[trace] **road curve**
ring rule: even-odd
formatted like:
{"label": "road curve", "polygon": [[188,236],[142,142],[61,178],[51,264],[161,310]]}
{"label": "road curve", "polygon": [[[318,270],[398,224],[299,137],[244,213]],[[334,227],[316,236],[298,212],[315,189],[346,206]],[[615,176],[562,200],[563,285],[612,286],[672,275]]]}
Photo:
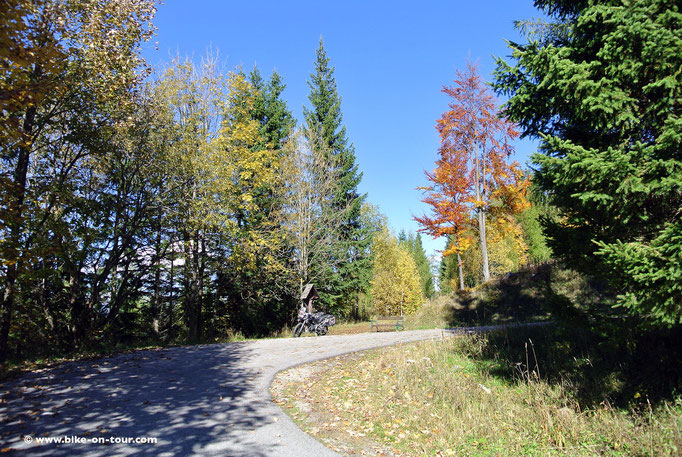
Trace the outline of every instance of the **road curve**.
{"label": "road curve", "polygon": [[[115,456],[140,455],[167,456],[182,455],[211,456],[274,456],[293,457],[338,455],[303,432],[270,400],[269,387],[277,372],[301,364],[352,352],[400,343],[442,338],[444,333],[461,332],[466,329],[448,330],[439,329],[302,338],[286,338],[141,351],[85,362],[67,363],[54,368],[28,374],[3,384],[0,406],[0,449],[11,448],[26,456]],[[119,441],[129,438],[155,437],[157,444],[93,443],[93,438],[112,441]],[[38,438],[80,437],[79,443],[38,443]]]}

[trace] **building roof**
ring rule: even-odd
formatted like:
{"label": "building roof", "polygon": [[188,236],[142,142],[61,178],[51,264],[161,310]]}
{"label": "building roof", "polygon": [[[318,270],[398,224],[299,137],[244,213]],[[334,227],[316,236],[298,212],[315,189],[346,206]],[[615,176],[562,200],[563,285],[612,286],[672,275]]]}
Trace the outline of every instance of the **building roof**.
{"label": "building roof", "polygon": [[315,298],[313,299],[319,298],[319,296],[317,292],[312,283],[306,285],[303,291],[301,296],[301,300],[307,300],[310,298]]}

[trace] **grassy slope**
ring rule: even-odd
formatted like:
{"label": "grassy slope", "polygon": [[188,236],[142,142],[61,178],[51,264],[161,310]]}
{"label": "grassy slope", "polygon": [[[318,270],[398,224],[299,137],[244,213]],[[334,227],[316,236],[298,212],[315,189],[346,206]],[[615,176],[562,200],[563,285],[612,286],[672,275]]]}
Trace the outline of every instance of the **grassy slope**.
{"label": "grassy slope", "polygon": [[506,361],[489,359],[485,354],[490,340],[480,337],[460,337],[436,343],[420,343],[370,352],[329,362],[331,369],[317,373],[303,382],[295,382],[274,393],[276,399],[304,429],[315,434],[332,447],[349,450],[348,455],[361,449],[388,448],[394,455],[415,456],[546,456],[551,455],[574,456],[675,456],[682,448],[682,401],[661,403],[640,413],[616,408],[606,403],[585,410],[571,392],[570,385],[551,384],[523,365],[517,365],[517,376],[510,378],[497,374],[507,369]]}
{"label": "grassy slope", "polygon": [[549,264],[500,279],[461,295],[438,298],[407,320],[409,328],[430,328],[451,325],[471,325],[545,319],[551,314],[561,316],[561,324],[522,330],[379,350],[331,363],[334,368],[311,377],[302,391],[284,389],[285,409],[296,413],[307,397],[310,410],[300,415],[301,426],[310,428],[306,421],[317,414],[316,421],[334,425],[321,429],[313,425],[318,437],[333,437],[341,450],[358,441],[379,443],[399,455],[531,455],[535,456],[556,455],[670,456],[682,454],[682,346],[681,330],[641,329],[636,326],[603,324],[595,325],[594,316],[583,311],[609,305],[610,298],[596,285],[575,273]]}

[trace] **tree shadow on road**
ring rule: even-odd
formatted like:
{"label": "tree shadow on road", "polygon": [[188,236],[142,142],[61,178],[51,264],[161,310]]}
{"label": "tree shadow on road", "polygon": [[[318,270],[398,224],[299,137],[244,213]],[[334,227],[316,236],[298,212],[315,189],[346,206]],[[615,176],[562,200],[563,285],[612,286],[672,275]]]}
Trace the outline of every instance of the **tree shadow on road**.
{"label": "tree shadow on road", "polygon": [[[55,368],[29,374],[4,384],[0,408],[2,446],[19,450],[22,455],[83,455],[94,456],[133,453],[143,455],[269,455],[272,450],[248,442],[249,433],[266,423],[253,392],[258,370],[239,368],[252,355],[248,345],[238,343],[222,344],[135,352],[83,363],[68,363]],[[56,437],[64,436],[95,437],[157,437],[158,444],[113,445],[88,443],[78,444],[25,444],[21,438],[26,435]]]}

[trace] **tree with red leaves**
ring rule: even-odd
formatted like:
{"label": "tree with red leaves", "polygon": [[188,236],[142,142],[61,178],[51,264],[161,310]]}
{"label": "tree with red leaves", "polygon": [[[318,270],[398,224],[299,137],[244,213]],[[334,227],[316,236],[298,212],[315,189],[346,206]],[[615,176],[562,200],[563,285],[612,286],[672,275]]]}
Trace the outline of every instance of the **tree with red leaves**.
{"label": "tree with red leaves", "polygon": [[464,289],[464,281],[461,254],[469,246],[471,242],[465,232],[465,228],[470,220],[470,210],[468,204],[471,199],[470,192],[472,187],[471,176],[468,170],[468,161],[466,155],[458,154],[451,141],[446,137],[441,136],[440,157],[433,172],[424,171],[428,180],[432,182],[431,186],[418,187],[427,194],[422,201],[432,206],[434,217],[423,216],[414,218],[422,227],[419,231],[427,233],[433,237],[447,236],[453,240],[452,244],[446,248],[442,255],[456,254],[458,262],[460,289]]}
{"label": "tree with red leaves", "polygon": [[453,86],[445,87],[441,90],[452,98],[448,109],[438,121],[437,126],[441,140],[439,151],[440,157],[433,172],[424,172],[432,185],[419,188],[427,194],[422,201],[431,205],[434,216],[414,217],[422,226],[420,231],[428,233],[433,237],[450,236],[455,240],[442,254],[447,255],[456,253],[458,257],[460,287],[464,288],[460,253],[467,248],[470,242],[464,235],[464,227],[475,217],[477,221],[482,257],[482,273],[484,281],[489,281],[490,277],[486,237],[486,215],[493,206],[497,212],[502,205],[512,211],[526,206],[518,200],[526,201],[523,195],[526,186],[519,182],[518,163],[507,164],[507,159],[513,151],[510,141],[519,136],[514,124],[500,117],[493,97],[479,76],[476,65],[468,63],[465,72],[457,71]]}

